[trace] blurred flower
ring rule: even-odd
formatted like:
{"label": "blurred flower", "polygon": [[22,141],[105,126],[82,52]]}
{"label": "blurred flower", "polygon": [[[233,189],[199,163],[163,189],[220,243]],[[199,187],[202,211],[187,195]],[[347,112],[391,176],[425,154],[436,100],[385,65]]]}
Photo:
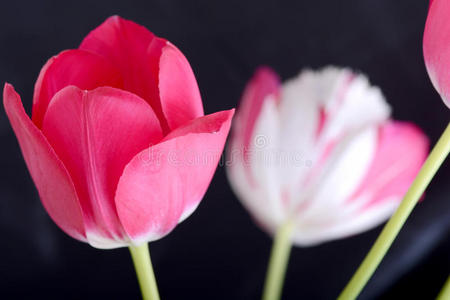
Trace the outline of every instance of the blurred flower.
{"label": "blurred flower", "polygon": [[[31,121],[24,111],[20,98],[11,85],[6,84],[4,90],[4,106],[21,148],[24,158],[44,206],[56,224],[70,236],[99,248],[112,248],[139,244],[161,238],[195,210],[206,190],[217,166],[229,129],[233,111],[224,111],[204,116],[201,98],[194,75],[187,60],[179,50],[169,42],[154,35],[145,28],[130,21],[115,16],[108,19],[85,38],[78,49],[64,51],[49,60],[42,69],[35,87]],[[200,162],[193,160],[209,155]]]}
{"label": "blurred flower", "polygon": [[294,222],[293,242],[298,245],[311,245],[356,234],[373,227],[385,220],[393,213],[416,175],[427,154],[428,140],[416,126],[410,123],[389,120],[390,109],[379,89],[370,85],[365,76],[354,74],[350,70],[329,67],[317,72],[307,70],[281,86],[276,74],[268,68],[259,69],[247,86],[235,118],[232,137],[227,152],[227,173],[232,186],[239,198],[258,223],[272,234],[287,221]]}
{"label": "blurred flower", "polygon": [[428,16],[426,22],[423,41],[423,50],[426,67],[431,80],[435,88],[439,93],[447,106],[450,108],[450,46],[450,1],[446,0],[435,0],[430,2]]}

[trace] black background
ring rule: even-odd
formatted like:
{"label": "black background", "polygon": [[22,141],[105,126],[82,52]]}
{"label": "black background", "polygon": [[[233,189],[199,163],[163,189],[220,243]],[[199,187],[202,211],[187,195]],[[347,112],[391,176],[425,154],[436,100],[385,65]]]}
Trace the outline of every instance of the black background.
{"label": "black background", "polygon": [[[102,1],[2,1],[0,10],[0,82],[11,82],[21,95],[26,109],[30,112],[34,82],[40,69],[48,58],[64,49],[76,48],[85,35],[111,15],[117,14],[144,25],[158,35],[167,38],[180,48],[190,61],[198,80],[206,113],[236,107],[245,84],[257,66],[264,64],[272,66],[284,80],[296,75],[304,66],[316,68],[330,64],[351,67],[368,75],[372,83],[380,86],[393,108],[395,118],[414,121],[428,134],[433,144],[449,120],[449,112],[433,89],[425,70],[422,55],[422,35],[428,4],[425,0],[294,1],[290,2],[242,1],[125,1],[106,0]],[[68,237],[54,225],[42,207],[5,114],[0,112],[0,299],[139,299],[139,291],[128,249],[98,250]],[[230,189],[223,170],[219,168],[202,203],[195,213],[166,237],[149,245],[162,299],[257,299],[260,295],[272,239],[256,227]],[[446,162],[429,188],[425,200],[418,205],[386,258],[362,294],[360,299],[433,299],[450,271],[450,241],[449,237],[450,201],[450,163]],[[382,227],[378,227],[364,234],[314,247],[293,249],[284,290],[284,299],[331,299],[336,297],[365,255]]]}

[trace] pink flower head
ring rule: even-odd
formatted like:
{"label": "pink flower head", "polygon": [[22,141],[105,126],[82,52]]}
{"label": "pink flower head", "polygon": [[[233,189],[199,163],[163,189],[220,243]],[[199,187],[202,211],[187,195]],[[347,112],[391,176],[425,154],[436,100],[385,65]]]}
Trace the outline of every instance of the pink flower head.
{"label": "pink flower head", "polygon": [[4,106],[43,204],[51,217],[60,228],[71,236],[99,248],[113,248],[155,240],[167,234],[194,211],[202,198],[213,176],[228,133],[234,110],[224,111],[204,116],[202,103],[195,77],[187,60],[175,46],[139,25],[114,15],[85,37],[78,49],[64,51],[49,60],[42,69],[35,86],[31,121],[25,112],[19,96],[10,84],[4,84]]}
{"label": "pink flower head", "polygon": [[435,88],[441,96],[445,104],[450,108],[450,23],[450,1],[446,0],[435,0],[430,2],[428,16],[426,22],[423,40],[423,50],[426,67],[430,78]]}
{"label": "pink flower head", "polygon": [[390,109],[379,89],[370,85],[365,76],[356,74],[347,69],[329,67],[316,72],[308,70],[302,72],[299,76],[280,85],[278,76],[268,68],[259,69],[247,86],[235,118],[232,137],[227,152],[227,169],[228,177],[238,197],[256,220],[266,230],[271,233],[289,219],[295,223],[294,243],[298,245],[311,245],[356,234],[373,227],[385,220],[394,212],[425,159],[428,147],[428,139],[414,124],[389,120]]}

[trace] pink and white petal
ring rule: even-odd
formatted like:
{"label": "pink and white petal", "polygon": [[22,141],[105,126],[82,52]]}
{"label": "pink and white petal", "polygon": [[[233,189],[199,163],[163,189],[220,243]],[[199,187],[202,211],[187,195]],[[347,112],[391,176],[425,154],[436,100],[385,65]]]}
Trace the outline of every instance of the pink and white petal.
{"label": "pink and white petal", "polygon": [[133,22],[122,18],[118,16],[112,16],[86,36],[79,48],[84,50],[93,52],[106,58],[120,70],[124,79],[124,89],[129,91],[139,96],[145,100],[151,105],[159,119],[164,132],[166,133],[169,131],[166,119],[162,111],[161,103],[158,86],[159,80],[158,76],[160,67],[160,61],[162,50],[167,44],[167,41],[156,36],[144,27]]}
{"label": "pink and white petal", "polygon": [[178,223],[195,209],[206,191],[219,161],[229,129],[234,110],[216,113],[195,119],[185,126],[174,131],[160,143],[141,152],[132,159],[130,163],[126,166],[118,185],[115,199],[119,217],[125,230],[135,244],[156,240],[169,233]]}
{"label": "pink and white petal", "polygon": [[43,123],[43,132],[70,173],[79,196],[88,232],[88,238],[93,246],[102,247],[102,240],[113,240],[117,242],[127,242],[127,237],[118,218],[114,199],[117,184],[126,164],[138,153],[161,140],[162,134],[158,120],[151,108],[144,100],[133,94],[125,91],[108,87],[98,88],[92,91],[85,91],[73,86],[69,86],[57,93],[51,101]]}
{"label": "pink and white petal", "polygon": [[187,60],[181,52],[173,45],[169,41],[162,51],[159,67],[159,89],[162,109],[170,129],[173,130],[185,124],[189,121],[204,115],[201,97],[194,74]]}
{"label": "pink and white petal", "polygon": [[[279,102],[280,80],[277,74],[273,70],[268,67],[260,67],[255,73],[249,83],[247,84],[240,102],[240,106],[234,124],[233,135],[240,139],[245,150],[251,151],[251,142],[253,135],[253,131],[255,124],[260,117],[260,115],[264,102],[268,99]],[[273,97],[268,98],[271,95]]]}
{"label": "pink and white petal", "polygon": [[[276,230],[277,226],[285,219],[281,203],[276,201],[279,197],[279,188],[271,188],[272,192],[267,194],[264,183],[271,172],[263,168],[267,167],[275,171],[272,175],[276,177],[277,169],[276,164],[264,164],[264,154],[271,151],[265,147],[276,147],[278,142],[279,126],[277,107],[280,96],[280,80],[273,70],[267,67],[260,67],[256,72],[246,87],[241,100],[238,112],[233,123],[233,131],[227,149],[227,157],[226,168],[228,179],[239,199],[257,221],[270,232]],[[254,168],[264,170],[264,174],[259,174],[262,178],[253,176],[256,172]],[[260,165],[255,167],[254,162]]]}
{"label": "pink and white petal", "polygon": [[318,74],[317,80],[321,81],[321,77],[326,79],[329,73],[337,74],[334,88],[328,99],[324,103],[325,107],[326,121],[319,139],[321,143],[326,145],[329,141],[336,140],[350,131],[358,130],[364,127],[378,124],[387,120],[390,114],[390,107],[386,102],[379,88],[371,86],[366,76],[359,74],[355,74],[347,69],[326,68]]}
{"label": "pink and white petal", "polygon": [[[266,229],[266,231],[272,234],[275,233],[278,227],[286,217],[281,205],[280,205],[271,199],[265,188],[257,186],[252,182],[249,181],[247,170],[246,162],[244,162],[241,147],[235,145],[235,141],[231,140],[230,144],[227,147],[226,174],[229,182],[238,199],[251,215],[257,224]],[[275,213],[274,213],[274,207],[275,205]]]}
{"label": "pink and white petal", "polygon": [[[264,215],[268,213],[272,214],[272,223],[277,222],[279,226],[286,218],[290,199],[284,198],[282,182],[279,176],[279,171],[285,162],[279,159],[280,146],[280,121],[276,104],[274,100],[269,99],[263,103],[259,118],[256,121],[253,131],[251,150],[248,157],[248,164],[247,171],[251,185],[254,189],[262,189],[266,195],[257,202],[257,205],[262,206],[256,212],[257,214]],[[263,218],[256,216],[257,220]]]}
{"label": "pink and white petal", "polygon": [[370,167],[369,171],[364,177],[359,187],[352,196],[348,200],[348,202],[359,202],[362,197],[367,200],[360,205],[367,206],[376,205],[388,199],[395,198],[401,199],[407,191],[420,169],[427,156],[429,144],[429,141],[422,131],[415,125],[411,123],[394,121],[391,121],[379,128],[378,136],[377,149]]}
{"label": "pink and white petal", "polygon": [[[279,106],[281,123],[281,149],[286,152],[287,159],[295,162],[280,170],[280,178],[284,179],[285,192],[290,195],[304,195],[304,188],[308,186],[321,171],[331,151],[343,136],[359,130],[365,126],[370,126],[384,120],[390,111],[378,89],[370,87],[366,78],[355,74],[347,69],[328,67],[318,71],[312,71],[308,70],[301,72],[299,76],[285,83],[282,89],[282,100]],[[297,129],[301,128],[302,134],[292,138]],[[301,203],[303,197],[297,196],[294,203]],[[306,163],[312,163],[311,167],[307,167]]]}
{"label": "pink and white petal", "polygon": [[22,105],[20,97],[10,84],[5,84],[3,97],[5,110],[18,140],[23,156],[33,180],[39,193],[42,203],[52,219],[62,230],[72,237],[81,241],[86,241],[86,236],[82,213],[77,195],[72,181],[65,167],[52,148],[42,133],[32,122],[25,112]]}
{"label": "pink and white petal", "polygon": [[[238,133],[231,135],[226,150],[226,172],[228,180],[238,198],[247,210],[258,223],[268,229],[268,231],[275,231],[277,227],[283,219],[274,215],[273,212],[272,205],[267,205],[267,203],[271,203],[269,196],[264,187],[258,186],[256,184],[249,174],[249,162],[244,159],[244,150],[242,140],[237,138]],[[235,121],[233,126],[237,125]],[[236,130],[235,126],[232,130]]]}
{"label": "pink and white petal", "polygon": [[[315,107],[320,106],[330,106],[330,103],[339,102],[343,100],[338,97],[338,91],[344,76],[349,72],[347,71],[343,72],[343,69],[332,66],[329,66],[317,71],[309,69],[302,70],[299,75],[283,83],[283,89],[292,94],[302,95],[302,99],[299,98],[299,101],[307,101],[310,104],[314,104]],[[303,97],[307,99],[308,100],[304,100]]]}
{"label": "pink and white petal", "polygon": [[357,211],[352,215],[342,216],[340,220],[336,220],[336,224],[330,230],[328,233],[328,240],[343,238],[358,234],[373,228],[386,221],[396,210],[402,198],[397,197],[392,197],[390,198],[386,198],[384,202],[369,207],[361,211]]}
{"label": "pink and white petal", "polygon": [[55,93],[67,86],[72,85],[89,90],[102,86],[110,86],[119,88],[123,88],[123,81],[122,76],[118,70],[104,58],[95,54],[81,50],[66,50],[48,60],[42,69],[36,83],[34,93],[32,118],[37,127],[41,128],[44,117],[50,102]]}
{"label": "pink and white petal", "polygon": [[322,99],[318,92],[317,85],[317,80],[310,78],[314,73],[310,71],[304,71],[299,76],[284,83],[282,87],[281,94],[282,101],[278,105],[279,110],[280,128],[280,144],[279,146],[281,158],[284,162],[279,171],[279,177],[288,194],[294,197],[298,194],[296,188],[305,178],[309,172],[310,168],[306,167],[305,161],[317,161],[316,156],[321,152],[314,148],[321,121],[320,120],[320,100]]}
{"label": "pink and white petal", "polygon": [[450,12],[450,2],[446,0],[436,0],[431,3],[430,4],[424,32],[423,45],[423,50],[426,67],[431,80],[435,88],[441,96],[445,103],[450,109],[450,75],[448,71],[450,64],[450,21],[448,17]]}
{"label": "pink and white petal", "polygon": [[334,214],[325,219],[317,220],[317,223],[301,222],[297,224],[293,238],[293,243],[298,246],[311,246],[337,239],[344,238],[361,233],[377,226],[388,219],[395,211],[399,204],[399,198],[387,198],[385,202],[373,206],[363,211],[359,211],[352,209],[348,209],[344,207],[334,210]]}
{"label": "pink and white petal", "polygon": [[93,247],[99,249],[114,249],[119,248],[126,247],[130,246],[130,242],[128,237],[123,239],[113,238],[108,237],[103,233],[96,229],[91,229],[86,232],[87,240],[88,243]]}
{"label": "pink and white petal", "polygon": [[377,127],[369,127],[354,134],[348,135],[337,144],[332,151],[319,174],[311,184],[311,188],[304,193],[306,201],[302,204],[303,208],[299,213],[298,218],[303,221],[308,220],[312,220],[327,219],[353,195],[360,185],[365,175],[370,169],[377,147]]}
{"label": "pink and white petal", "polygon": [[[298,244],[305,245],[350,236],[367,230],[383,222],[393,213],[417,174],[426,157],[428,146],[428,141],[424,134],[414,125],[410,123],[390,121],[377,130],[377,146],[366,175],[362,176],[362,181],[354,192],[346,201],[335,206],[331,204],[324,206],[322,211],[313,216],[308,217],[304,214],[299,218],[298,229],[296,240]],[[348,179],[344,174],[343,178]]]}

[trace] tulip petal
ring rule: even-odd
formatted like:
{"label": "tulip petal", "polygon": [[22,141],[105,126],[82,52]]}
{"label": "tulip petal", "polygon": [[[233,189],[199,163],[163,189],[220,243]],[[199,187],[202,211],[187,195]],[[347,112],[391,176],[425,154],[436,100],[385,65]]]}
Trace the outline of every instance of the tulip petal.
{"label": "tulip petal", "polygon": [[[232,142],[231,159],[237,164],[241,164],[246,174],[247,178],[245,181],[252,185],[258,184],[258,179],[253,178],[254,173],[249,166],[250,156],[254,154],[255,146],[258,146],[256,150],[260,151],[261,146],[267,146],[258,144],[268,142],[269,138],[273,139],[262,132],[255,134],[257,123],[263,113],[272,116],[271,120],[276,120],[276,125],[278,129],[278,119],[276,106],[279,100],[280,84],[280,80],[277,74],[269,67],[260,67],[255,72],[252,78],[245,88],[239,107],[238,113],[233,124]],[[261,129],[264,131],[276,131],[272,123]],[[266,104],[269,100],[273,104]],[[240,170],[240,165],[235,167]],[[241,171],[235,170],[239,173]],[[239,186],[242,182],[237,184]]]}
{"label": "tulip petal", "polygon": [[450,2],[447,0],[436,0],[430,3],[428,15],[426,22],[423,40],[423,49],[425,64],[431,80],[435,88],[439,93],[443,99],[445,104],[450,108],[450,75],[448,71],[450,64],[450,22],[449,18],[450,8]]}
{"label": "tulip petal", "polygon": [[316,87],[319,83],[315,72],[309,71],[304,71],[299,76],[284,83],[281,90],[281,100],[279,104],[280,134],[280,141],[279,150],[281,158],[284,162],[280,167],[278,177],[284,187],[286,195],[290,198],[298,198],[299,193],[298,189],[300,182],[304,181],[311,168],[307,166],[307,162],[316,161],[315,156],[321,151],[313,150],[319,130],[320,124],[320,100],[323,100],[321,93],[328,90]]}
{"label": "tulip petal", "polygon": [[377,127],[369,127],[364,130],[347,136],[338,143],[332,150],[318,175],[311,184],[311,189],[304,192],[305,201],[303,210],[299,212],[302,216],[302,220],[312,219],[317,220],[329,220],[329,215],[333,215],[359,187],[363,179],[364,175],[368,172],[377,149]]}
{"label": "tulip petal", "polygon": [[[306,214],[302,214],[294,240],[300,245],[311,245],[326,240],[342,238],[362,232],[373,227],[387,219],[396,209],[418,172],[426,157],[428,146],[428,141],[425,135],[412,123],[391,121],[380,127],[378,132],[377,147],[365,176],[359,175],[362,179],[358,187],[347,200],[338,204],[330,202],[323,206],[321,211],[317,210],[317,215],[306,220]],[[341,170],[340,175],[348,181],[348,177]]]}
{"label": "tulip petal", "polygon": [[65,232],[72,237],[82,241],[86,241],[85,230],[81,209],[73,183],[65,167],[56,154],[42,133],[32,122],[26,114],[24,110],[19,96],[10,84],[5,84],[4,91],[4,106],[9,119],[16,135],[26,163],[32,178],[36,186],[43,204],[48,213],[57,225]]}
{"label": "tulip petal", "polygon": [[167,41],[156,36],[144,27],[128,20],[123,19],[118,16],[112,16],[85,37],[79,48],[84,50],[93,52],[106,58],[120,70],[124,79],[124,89],[129,91],[139,96],[145,100],[151,105],[157,116],[165,133],[169,132],[169,126],[162,110],[158,86],[159,78],[158,79],[160,61],[162,50],[167,44]]}
{"label": "tulip petal", "polygon": [[[277,74],[273,70],[268,67],[260,67],[255,73],[251,80],[247,85],[244,92],[240,103],[239,112],[234,125],[237,128],[233,130],[237,139],[242,136],[242,141],[244,149],[250,151],[251,147],[250,143],[254,135],[253,132],[255,125],[259,117],[265,100],[268,99],[274,100],[278,103],[280,88],[280,80]],[[267,97],[271,95],[273,97]]]}
{"label": "tulip petal", "polygon": [[321,142],[326,144],[330,141],[337,139],[351,131],[360,129],[366,126],[386,121],[390,115],[390,108],[378,87],[372,86],[366,76],[360,74],[356,74],[347,69],[340,69],[329,67],[317,74],[317,89],[321,88],[320,84],[323,84],[324,79],[328,77],[330,79],[334,77],[334,80],[330,80],[327,88],[330,92],[329,96],[323,103],[327,120],[324,125],[320,138]]}
{"label": "tulip petal", "polygon": [[174,131],[160,143],[141,152],[132,159],[130,163],[126,166],[118,185],[115,199],[119,217],[125,230],[135,244],[155,240],[167,234],[196,208],[207,189],[219,161],[229,129],[234,110],[220,112],[195,119],[188,124]]}
{"label": "tulip petal", "polygon": [[366,231],[376,226],[386,220],[396,209],[400,201],[398,198],[391,198],[379,205],[375,205],[364,211],[349,210],[344,207],[338,209],[334,209],[328,218],[322,218],[316,223],[306,222],[297,224],[293,238],[293,242],[297,245],[302,246],[311,246],[319,244],[323,242],[348,237]]}
{"label": "tulip petal", "polygon": [[[427,138],[419,128],[414,124],[405,122],[391,121],[380,128],[379,133],[377,149],[368,172],[362,180],[361,184],[352,197],[349,198],[349,202],[365,203],[365,207],[373,205],[394,197],[400,199],[404,196],[420,169],[427,156],[429,143]],[[361,198],[367,199],[364,202]]]}
{"label": "tulip petal", "polygon": [[34,94],[32,120],[40,129],[50,101],[56,92],[69,85],[73,85],[83,89],[90,90],[102,86],[110,86],[120,88],[123,86],[123,80],[121,75],[118,70],[105,59],[95,54],[86,51],[78,50],[66,50],[48,60],[42,69],[36,82]]}
{"label": "tulip petal", "polygon": [[162,49],[162,53],[160,61],[159,86],[162,109],[167,120],[169,128],[172,130],[186,123],[191,120],[204,115],[201,97],[194,74],[187,60],[184,56],[175,46],[168,42],[166,46]]}
{"label": "tulip petal", "polygon": [[51,101],[43,123],[43,132],[70,173],[79,196],[81,205],[84,215],[88,238],[94,237],[88,241],[95,247],[109,247],[102,242],[98,244],[102,239],[117,241],[121,242],[127,239],[117,215],[114,199],[117,184],[125,166],[136,154],[161,140],[162,134],[158,120],[151,108],[144,100],[135,95],[125,91],[108,87],[98,88],[92,91],[84,91],[70,85],[57,93]]}
{"label": "tulip petal", "polygon": [[[93,52],[106,58],[122,71],[125,79],[131,80],[138,79],[134,76],[140,75],[136,71],[141,71],[145,67],[149,67],[145,64],[146,60],[145,57],[150,43],[157,37],[144,27],[133,22],[122,18],[118,16],[111,16],[99,26],[88,34],[81,43],[79,49]],[[161,46],[161,48],[165,45],[165,41]],[[158,59],[155,63],[159,62],[159,54]],[[131,82],[126,83],[131,84]]]}
{"label": "tulip petal", "polygon": [[237,139],[237,127],[234,127],[233,137],[228,147],[227,160],[227,174],[232,186],[244,204],[252,214],[258,223],[269,229],[276,228],[286,219],[286,203],[283,198],[281,184],[278,171],[281,163],[277,156],[280,154],[279,141],[280,129],[279,124],[280,122],[275,99],[269,99],[274,96],[268,96],[267,100],[263,102],[258,118],[255,123],[249,147],[250,151],[244,157],[242,139]]}

